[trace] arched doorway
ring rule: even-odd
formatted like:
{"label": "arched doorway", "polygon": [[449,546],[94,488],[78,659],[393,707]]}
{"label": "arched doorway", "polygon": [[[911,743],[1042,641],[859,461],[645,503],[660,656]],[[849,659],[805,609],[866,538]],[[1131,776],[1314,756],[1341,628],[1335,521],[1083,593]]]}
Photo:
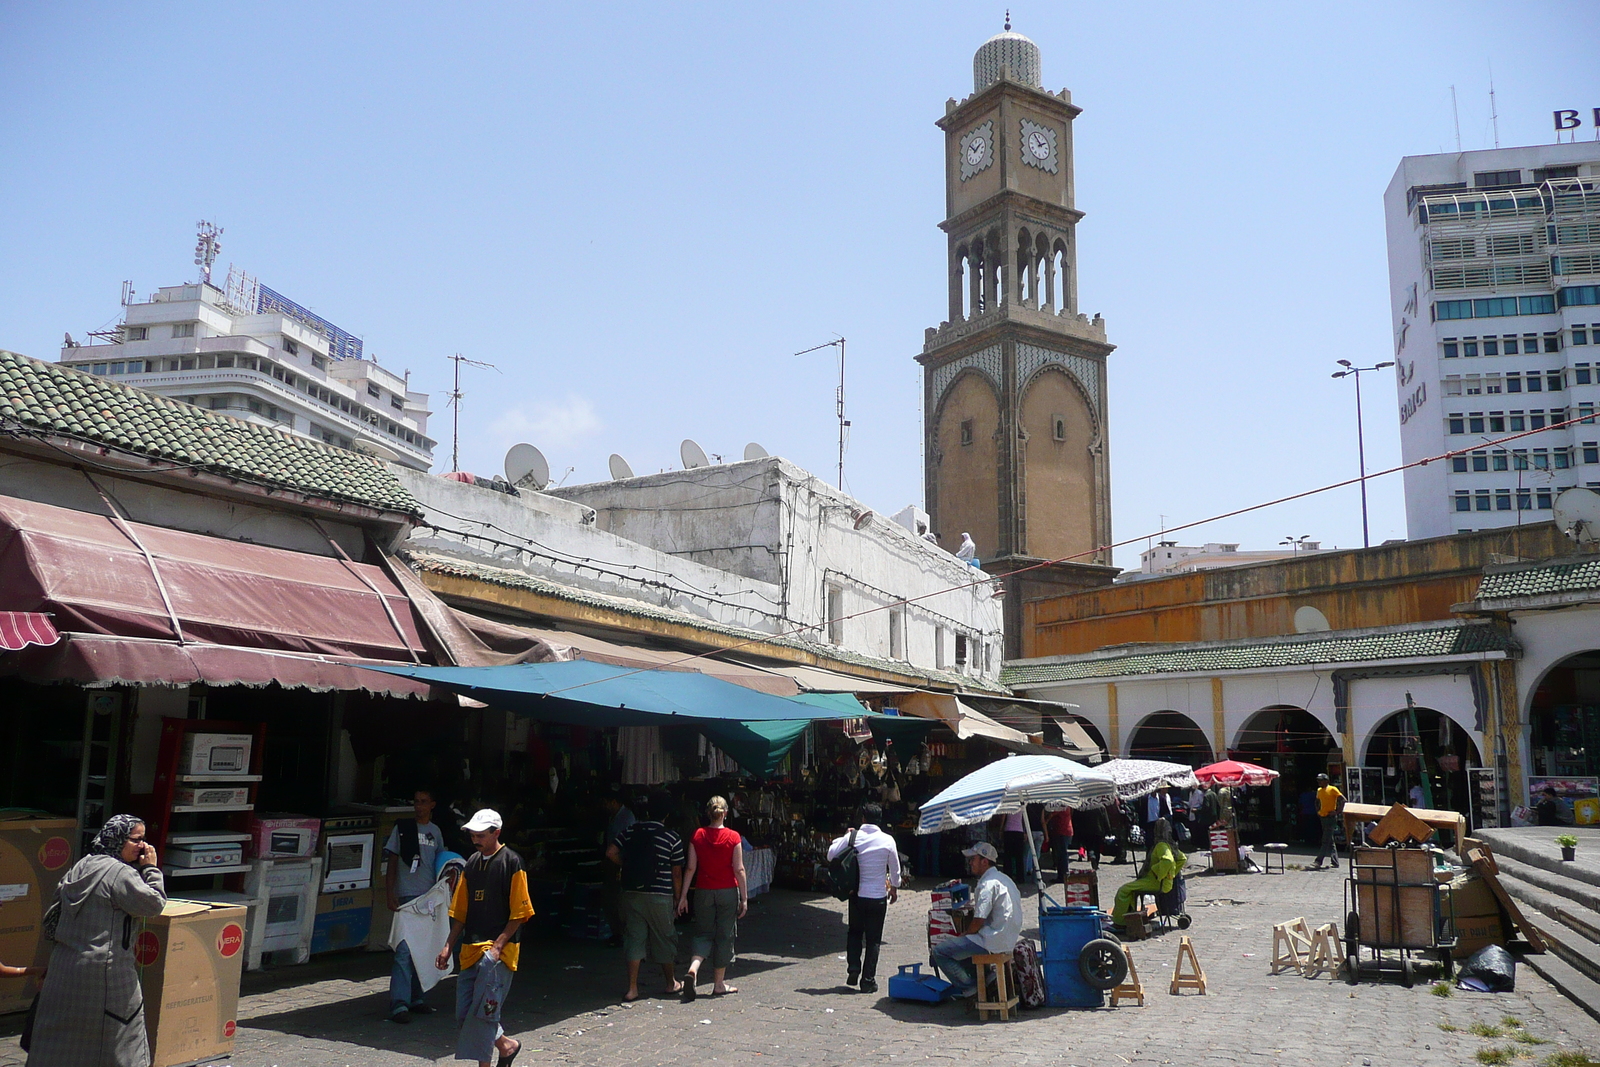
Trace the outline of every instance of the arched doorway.
{"label": "arched doorway", "polygon": [[1576,777],[1600,777],[1600,651],[1585,651],[1562,660],[1545,675],[1534,692],[1528,716],[1530,731],[1530,775]]}
{"label": "arched doorway", "polygon": [[1430,708],[1417,707],[1400,710],[1380,721],[1368,738],[1363,764],[1365,769],[1364,800],[1368,803],[1403,803],[1414,805],[1413,789],[1421,789],[1421,807],[1457,811],[1472,817],[1467,768],[1481,765],[1481,756],[1469,733],[1447,715]]}
{"label": "arched doorway", "polygon": [[1130,736],[1128,754],[1130,758],[1160,760],[1183,764],[1197,768],[1213,761],[1212,750],[1203,730],[1188,716],[1176,711],[1159,711],[1144,719]]}
{"label": "arched doorway", "polygon": [[1230,756],[1279,771],[1280,777],[1269,790],[1252,790],[1247,798],[1248,811],[1238,813],[1242,822],[1254,822],[1265,840],[1280,841],[1298,840],[1307,845],[1316,845],[1321,837],[1314,796],[1317,773],[1330,773],[1330,756],[1335,770],[1342,757],[1333,736],[1318,718],[1305,710],[1294,706],[1268,706],[1250,717],[1239,732]]}

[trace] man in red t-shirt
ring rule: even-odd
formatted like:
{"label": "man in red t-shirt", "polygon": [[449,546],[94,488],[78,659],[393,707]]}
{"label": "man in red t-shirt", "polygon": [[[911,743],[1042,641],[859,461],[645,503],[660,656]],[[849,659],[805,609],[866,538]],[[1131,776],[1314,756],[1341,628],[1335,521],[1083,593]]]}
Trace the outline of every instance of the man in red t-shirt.
{"label": "man in red t-shirt", "polygon": [[713,969],[713,996],[738,992],[724,981],[726,969],[733,959],[737,920],[747,914],[748,888],[741,836],[724,825],[729,809],[725,797],[713,796],[706,806],[709,825],[696,830],[691,840],[686,874],[676,907],[680,916],[687,910],[689,886],[695,887],[693,958],[684,982],[682,998],[685,1003],[695,1000],[698,974],[704,959],[711,958]]}

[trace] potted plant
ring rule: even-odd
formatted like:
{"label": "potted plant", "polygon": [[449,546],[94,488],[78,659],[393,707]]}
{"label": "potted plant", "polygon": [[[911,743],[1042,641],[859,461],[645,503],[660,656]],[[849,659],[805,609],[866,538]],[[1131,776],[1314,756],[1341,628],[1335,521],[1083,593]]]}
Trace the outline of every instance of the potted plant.
{"label": "potted plant", "polygon": [[1564,834],[1556,836],[1555,841],[1561,848],[1563,861],[1571,862],[1575,860],[1575,850],[1578,843],[1577,836],[1570,834]]}

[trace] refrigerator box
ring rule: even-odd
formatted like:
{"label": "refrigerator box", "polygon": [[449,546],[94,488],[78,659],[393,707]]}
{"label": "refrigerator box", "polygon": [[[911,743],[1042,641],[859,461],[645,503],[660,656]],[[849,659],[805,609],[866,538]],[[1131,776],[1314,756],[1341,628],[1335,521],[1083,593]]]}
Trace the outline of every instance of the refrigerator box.
{"label": "refrigerator box", "polygon": [[169,899],[161,915],[145,920],[134,950],[144,997],[146,1022],[152,1056],[151,1067],[171,1067],[206,1059],[230,1057],[233,1049],[239,993],[246,942],[246,907]]}
{"label": "refrigerator box", "polygon": [[[40,939],[39,924],[60,880],[77,857],[78,825],[75,819],[39,817],[17,812],[0,814],[0,960],[14,966],[44,965],[48,961],[49,945]],[[38,991],[34,978],[0,977],[0,1014],[25,1011]]]}
{"label": "refrigerator box", "polygon": [[365,889],[318,894],[310,949],[313,954],[365,947],[371,932],[373,913],[373,890]]}
{"label": "refrigerator box", "polygon": [[253,737],[248,734],[190,733],[184,737],[181,759],[178,770],[179,775],[204,776],[249,773]]}
{"label": "refrigerator box", "polygon": [[185,786],[175,789],[173,802],[175,807],[220,808],[234,807],[250,803],[250,791],[248,787]]}
{"label": "refrigerator box", "polygon": [[174,867],[192,869],[212,867],[229,867],[243,865],[243,842],[227,841],[205,842],[197,841],[183,844],[169,844],[166,850],[165,857],[168,864]]}

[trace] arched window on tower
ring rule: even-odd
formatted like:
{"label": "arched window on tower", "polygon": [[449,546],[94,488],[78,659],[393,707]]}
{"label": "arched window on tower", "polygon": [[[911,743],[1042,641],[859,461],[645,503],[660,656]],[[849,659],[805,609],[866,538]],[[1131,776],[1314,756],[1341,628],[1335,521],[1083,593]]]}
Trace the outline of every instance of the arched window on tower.
{"label": "arched window on tower", "polygon": [[1055,271],[1049,252],[1048,236],[1042,233],[1037,236],[1034,253],[1035,269],[1039,279],[1035,281],[1036,296],[1035,305],[1038,309],[1043,310],[1051,307],[1054,301],[1055,283]]}
{"label": "arched window on tower", "polygon": [[1032,249],[1032,242],[1028,231],[1022,230],[1019,234],[1016,253],[1016,269],[1017,301],[1023,303],[1028,303],[1036,298],[1037,281],[1036,265]]}
{"label": "arched window on tower", "polygon": [[1064,313],[1069,310],[1070,277],[1066,249],[1063,242],[1058,241],[1055,246],[1052,262],[1052,273],[1054,274],[1056,291],[1052,310],[1058,313]]}
{"label": "arched window on tower", "polygon": [[963,245],[957,249],[954,283],[957,289],[952,302],[952,312],[964,321],[971,316],[974,300],[973,264],[967,246]]}

